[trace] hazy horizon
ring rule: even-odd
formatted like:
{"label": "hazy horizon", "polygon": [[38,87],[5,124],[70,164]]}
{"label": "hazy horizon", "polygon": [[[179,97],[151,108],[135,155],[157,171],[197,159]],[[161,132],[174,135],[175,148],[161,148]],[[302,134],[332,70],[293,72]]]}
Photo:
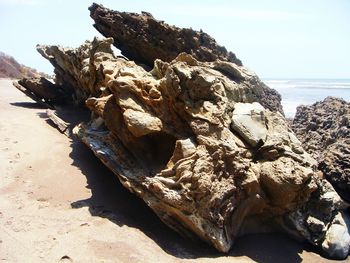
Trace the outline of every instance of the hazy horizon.
{"label": "hazy horizon", "polygon": [[[111,9],[120,11],[135,12],[146,11],[152,13],[155,18],[172,25],[202,30],[216,39],[218,43],[234,53],[243,63],[247,67],[257,73],[261,79],[350,79],[350,30],[348,26],[350,22],[350,1],[343,0],[299,1],[191,1],[181,1],[165,3],[159,0],[123,2],[117,2],[109,0],[102,0],[98,2]],[[2,41],[0,43],[0,51],[14,57],[18,62],[49,74],[53,72],[52,67],[46,59],[42,58],[35,48],[36,44],[47,44],[76,47],[96,36],[102,37],[92,25],[93,21],[89,16],[88,8],[94,1],[42,0],[0,0],[0,17]]]}

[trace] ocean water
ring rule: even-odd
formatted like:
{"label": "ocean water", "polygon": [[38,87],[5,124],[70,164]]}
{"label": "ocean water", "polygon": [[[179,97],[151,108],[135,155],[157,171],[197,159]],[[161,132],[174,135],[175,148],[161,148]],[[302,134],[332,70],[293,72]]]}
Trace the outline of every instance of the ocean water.
{"label": "ocean water", "polygon": [[282,103],[283,107],[286,117],[294,117],[296,111],[296,107],[300,105],[309,105],[322,100],[329,96],[338,97],[342,98],[347,101],[350,101],[350,79],[263,79],[263,82],[270,87],[275,89],[281,94],[282,98]]}

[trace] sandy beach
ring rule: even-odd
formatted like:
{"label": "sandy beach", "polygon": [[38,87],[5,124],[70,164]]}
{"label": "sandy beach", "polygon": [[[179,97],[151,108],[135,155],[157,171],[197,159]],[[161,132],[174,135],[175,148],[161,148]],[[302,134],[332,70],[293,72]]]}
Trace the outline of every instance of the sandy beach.
{"label": "sandy beach", "polygon": [[83,144],[76,140],[71,140],[54,128],[47,119],[45,110],[14,88],[11,80],[0,79],[0,241],[0,262],[7,262],[264,262],[332,262],[315,253],[312,247],[297,242],[279,234],[262,234],[243,237],[238,240],[233,250],[227,255],[218,252],[203,243],[186,240],[164,225],[142,201],[124,189],[117,179]]}

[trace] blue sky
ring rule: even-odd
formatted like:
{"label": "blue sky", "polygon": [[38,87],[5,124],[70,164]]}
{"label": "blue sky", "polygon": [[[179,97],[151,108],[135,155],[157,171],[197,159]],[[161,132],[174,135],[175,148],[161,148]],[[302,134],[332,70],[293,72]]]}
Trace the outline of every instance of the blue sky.
{"label": "blue sky", "polygon": [[[263,0],[227,1],[221,0],[176,1],[146,0],[122,1],[102,0],[98,2],[109,8],[121,11],[130,11],[134,12],[147,11],[152,13],[158,19],[180,27],[191,27],[198,30],[202,29],[216,39],[219,44],[223,45],[229,50],[233,52],[243,61],[244,65],[256,72],[261,78],[350,78],[350,0],[309,0],[271,1]],[[36,44],[57,44],[76,47],[86,40],[100,35],[92,26],[93,22],[90,18],[88,8],[93,1],[74,0],[0,0],[0,50],[13,56],[20,62],[48,73],[52,73],[52,66],[35,51]]]}

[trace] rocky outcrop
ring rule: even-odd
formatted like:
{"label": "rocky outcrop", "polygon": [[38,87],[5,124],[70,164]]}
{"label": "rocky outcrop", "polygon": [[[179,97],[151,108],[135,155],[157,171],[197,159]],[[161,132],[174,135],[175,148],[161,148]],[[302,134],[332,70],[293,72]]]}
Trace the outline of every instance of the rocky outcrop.
{"label": "rocky outcrop", "polygon": [[[207,34],[201,31],[195,31],[191,29],[184,29],[169,25],[161,21],[156,20],[152,15],[146,12],[140,14],[114,11],[94,3],[89,9],[91,18],[94,18],[94,26],[103,36],[114,38],[114,45],[119,49],[125,57],[138,63],[144,64],[151,68],[154,66],[154,60],[159,59],[165,62],[170,62],[183,52],[189,54],[197,60],[207,62],[213,62],[217,60],[230,62],[242,67],[241,61],[232,52],[228,52],[225,47],[218,45],[215,40]],[[261,95],[259,101],[264,107],[273,111],[280,111],[283,115],[283,110],[281,104],[281,96],[274,90],[262,83],[258,83],[261,87],[260,91]],[[221,70],[226,70],[223,66]]]}
{"label": "rocky outcrop", "polygon": [[178,54],[185,52],[190,54],[198,60],[203,61],[212,61],[219,60],[231,62],[241,66],[241,62],[232,52],[228,52],[225,47],[218,45],[214,39],[204,32],[190,29],[183,29],[169,25],[161,21],[156,20],[150,13],[142,12],[142,14],[114,11],[95,3],[89,8],[91,17],[95,22],[94,26],[104,37],[113,37],[115,46],[120,49],[123,55],[138,63],[142,63],[151,67],[156,59],[161,59],[162,61],[169,62],[176,58]]}
{"label": "rocky outcrop", "polygon": [[39,77],[41,78],[24,78],[19,80],[18,83],[20,85],[28,91],[32,93],[34,96],[40,100],[42,100],[49,104],[57,104],[62,103],[65,99],[65,95],[66,95],[63,90],[61,90],[60,86],[55,84],[43,77]]}
{"label": "rocky outcrop", "polygon": [[89,42],[84,44],[78,49],[74,50],[65,48],[58,46],[45,46],[37,45],[38,52],[45,58],[49,60],[54,67],[55,79],[55,83],[61,87],[68,96],[66,97],[72,97],[74,102],[77,104],[82,103],[91,95],[97,95],[91,86],[87,86],[88,84],[86,81],[87,78],[93,85],[97,80],[91,74],[91,76],[84,74],[83,67],[89,67],[89,55],[88,48],[90,44]]}
{"label": "rocky outcrop", "polygon": [[329,180],[337,191],[346,201],[350,202],[350,103],[338,98],[327,97],[324,101],[308,106],[299,106],[295,117],[292,126],[297,136],[302,142],[305,149],[318,161],[320,170],[324,173],[325,177]]}
{"label": "rocky outcrop", "polygon": [[39,46],[39,52],[55,66],[60,77],[67,76],[66,80],[80,94],[93,114],[91,122],[78,125],[73,131],[118,177],[125,187],[142,198],[167,225],[186,236],[197,236],[225,253],[233,246],[235,238],[246,233],[280,229],[321,248],[326,254],[335,258],[345,258],[349,251],[348,215],[340,213],[346,206],[329,183],[318,177],[315,169],[316,161],[306,153],[281,114],[267,109],[261,105],[262,83],[256,75],[242,66],[225,61],[201,62],[188,54],[182,53],[171,62],[156,60],[153,69],[149,71],[131,61],[115,57],[110,48],[113,38],[84,43],[78,50],[53,46]]}
{"label": "rocky outcrop", "polygon": [[[228,52],[205,33],[173,27],[156,20],[149,13],[137,14],[114,12],[94,3],[90,9],[97,29],[110,38],[85,43],[77,49],[55,46],[37,46],[38,51],[55,67],[57,89],[64,94],[65,102],[76,104],[84,103],[91,112],[91,121],[78,124],[72,132],[90,148],[101,161],[114,172],[125,187],[140,197],[170,227],[186,236],[198,237],[212,245],[219,251],[226,252],[233,246],[236,238],[241,235],[265,231],[283,231],[299,239],[305,240],[318,247],[328,256],[339,259],[347,257],[350,245],[349,224],[349,215],[342,213],[348,206],[334,190],[331,184],[321,178],[316,168],[317,163],[303,148],[284,118],[279,94],[262,83],[254,73],[245,68],[233,53]],[[70,134],[71,126],[53,112],[47,111],[61,131]],[[131,61],[121,57],[115,57],[112,51],[113,37],[116,44]],[[32,86],[25,91],[35,90]]]}

